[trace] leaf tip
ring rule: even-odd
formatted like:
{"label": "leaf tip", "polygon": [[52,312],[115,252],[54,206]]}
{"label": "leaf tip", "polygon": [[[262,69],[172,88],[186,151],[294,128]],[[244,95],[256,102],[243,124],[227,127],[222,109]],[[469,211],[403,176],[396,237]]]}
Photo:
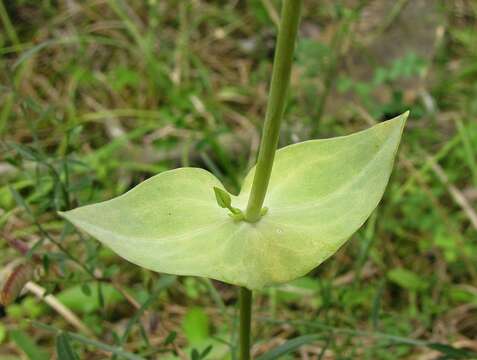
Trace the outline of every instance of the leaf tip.
{"label": "leaf tip", "polygon": [[69,211],[57,211],[57,215],[64,219],[69,221],[69,214],[68,216]]}
{"label": "leaf tip", "polygon": [[58,216],[67,221],[73,224],[74,224],[74,211],[78,209],[71,209],[73,210],[63,211],[57,211]]}
{"label": "leaf tip", "polygon": [[407,111],[397,116],[384,122],[385,123],[389,124],[389,129],[393,128],[395,130],[392,130],[400,133],[399,137],[401,137],[403,132],[410,113],[409,109]]}
{"label": "leaf tip", "polygon": [[402,125],[402,129],[404,129],[404,127],[408,119],[410,114],[410,110],[408,110],[406,111],[399,116],[400,119],[401,117]]}
{"label": "leaf tip", "polygon": [[395,118],[390,119],[390,121],[394,121],[401,124],[402,128],[404,126],[408,119],[410,112],[410,110],[408,110],[399,115],[394,117]]}

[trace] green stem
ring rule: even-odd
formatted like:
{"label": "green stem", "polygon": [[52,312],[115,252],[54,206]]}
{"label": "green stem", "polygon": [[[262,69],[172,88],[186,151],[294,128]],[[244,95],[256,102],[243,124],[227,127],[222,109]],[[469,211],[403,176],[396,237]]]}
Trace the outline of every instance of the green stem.
{"label": "green stem", "polygon": [[16,46],[20,44],[20,42],[16,33],[15,28],[10,20],[10,18],[2,0],[0,0],[0,19],[3,24],[4,27],[7,35],[12,44]]}
{"label": "green stem", "polygon": [[278,142],[280,126],[285,107],[285,103],[290,77],[294,46],[298,27],[302,0],[283,0],[281,19],[274,61],[270,92],[258,158],[254,177],[251,192],[246,211],[245,218],[248,222],[257,222],[260,218],[261,211],[270,177],[276,149]]}
{"label": "green stem", "polygon": [[251,327],[251,314],[252,294],[251,290],[244,287],[240,287],[239,306],[240,304],[240,360],[249,360],[250,358]]}
{"label": "green stem", "polygon": [[[281,18],[275,54],[271,84],[260,148],[250,196],[245,215],[245,220],[249,222],[256,222],[261,218],[263,204],[270,177],[276,149],[278,142],[280,126],[285,107],[285,103],[290,77],[295,41],[298,28],[302,0],[283,0]],[[250,359],[252,291],[241,286],[239,299],[240,307],[240,360],[248,360]]]}

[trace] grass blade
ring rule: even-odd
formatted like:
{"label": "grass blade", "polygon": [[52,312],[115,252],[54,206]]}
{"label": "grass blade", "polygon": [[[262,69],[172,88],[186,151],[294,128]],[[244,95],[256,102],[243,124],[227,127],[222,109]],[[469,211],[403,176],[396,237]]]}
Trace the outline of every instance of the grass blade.
{"label": "grass blade", "polygon": [[277,359],[284,355],[289,353],[297,349],[303,345],[308,344],[322,338],[321,335],[313,335],[306,335],[294,338],[275,348],[261,356],[256,359],[259,360],[270,360]]}
{"label": "grass blade", "polygon": [[48,360],[49,358],[48,354],[40,348],[34,343],[29,335],[20,330],[14,330],[10,332],[10,337],[19,348],[25,353],[29,360]]}
{"label": "grass blade", "polygon": [[[85,345],[93,347],[110,353],[118,356],[124,359],[131,360],[145,360],[145,358],[126,351],[119,347],[112,346],[93,339],[90,339],[82,335],[76,333],[70,332],[64,332],[73,340],[77,341]],[[50,332],[58,333],[63,332],[56,328],[39,322],[31,321],[33,326]],[[49,359],[48,357],[42,358],[41,360]],[[35,358],[31,360],[36,360]]]}
{"label": "grass blade", "polygon": [[79,358],[75,351],[73,349],[70,343],[70,339],[68,335],[65,333],[60,333],[57,337],[56,346],[58,359],[67,360],[79,360]]}

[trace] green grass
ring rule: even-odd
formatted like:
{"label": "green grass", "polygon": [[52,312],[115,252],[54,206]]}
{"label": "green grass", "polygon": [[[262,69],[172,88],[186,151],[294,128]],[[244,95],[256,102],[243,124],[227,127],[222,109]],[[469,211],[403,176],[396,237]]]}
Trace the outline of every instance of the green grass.
{"label": "green grass", "polygon": [[[214,347],[205,359],[219,358],[236,347],[237,295],[230,286],[195,278],[172,278],[142,270],[124,261],[59,219],[55,212],[117,196],[153,174],[179,166],[202,166],[215,174],[233,192],[238,190],[244,175],[255,160],[266,101],[275,32],[273,9],[278,9],[279,1],[204,2],[159,1],[129,2],[121,0],[60,2],[23,0],[0,5],[0,262],[6,274],[17,259],[34,262],[43,274],[35,281],[61,300],[74,289],[93,305],[86,310],[70,299],[64,302],[95,335],[73,334],[68,339],[80,358],[95,359],[132,354],[151,359],[200,357],[210,344]],[[307,139],[347,134],[410,109],[411,115],[388,191],[374,215],[339,253],[303,279],[255,294],[254,353],[256,357],[279,345],[293,352],[282,358],[361,359],[402,359],[444,353],[450,358],[471,358],[464,350],[477,350],[477,225],[473,222],[477,206],[477,7],[469,0],[425,10],[435,15],[434,26],[419,44],[419,24],[413,23],[413,36],[406,35],[405,19],[414,2],[399,2],[385,17],[375,2],[305,1],[304,15],[280,146]],[[66,318],[28,293],[3,310],[2,324],[7,332],[0,340],[0,358],[14,357],[34,349],[50,354],[55,352],[55,329],[32,325],[26,318],[72,332],[79,332]],[[385,50],[390,32],[403,31],[392,53]],[[17,251],[19,240],[33,249],[25,255]]]}

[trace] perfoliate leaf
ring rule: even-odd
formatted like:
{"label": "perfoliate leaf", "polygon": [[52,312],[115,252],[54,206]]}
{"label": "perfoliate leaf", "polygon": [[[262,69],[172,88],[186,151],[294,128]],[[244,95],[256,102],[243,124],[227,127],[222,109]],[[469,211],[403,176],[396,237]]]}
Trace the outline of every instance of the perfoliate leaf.
{"label": "perfoliate leaf", "polygon": [[[222,184],[209,172],[196,168],[181,168],[164,172],[145,181],[127,193],[111,200],[61,213],[67,219],[111,248],[127,260],[146,268],[171,274],[203,276],[254,289],[273,284],[286,282],[304,275],[332,255],[365,221],[380,201],[390,176],[395,156],[408,113],[352,135],[322,140],[311,140],[285,147],[277,151],[264,206],[269,209],[257,223],[233,220],[226,210],[218,206],[213,187],[223,188]],[[233,206],[244,211],[248,200],[254,173],[253,168],[245,179],[240,196],[231,196]]]}

